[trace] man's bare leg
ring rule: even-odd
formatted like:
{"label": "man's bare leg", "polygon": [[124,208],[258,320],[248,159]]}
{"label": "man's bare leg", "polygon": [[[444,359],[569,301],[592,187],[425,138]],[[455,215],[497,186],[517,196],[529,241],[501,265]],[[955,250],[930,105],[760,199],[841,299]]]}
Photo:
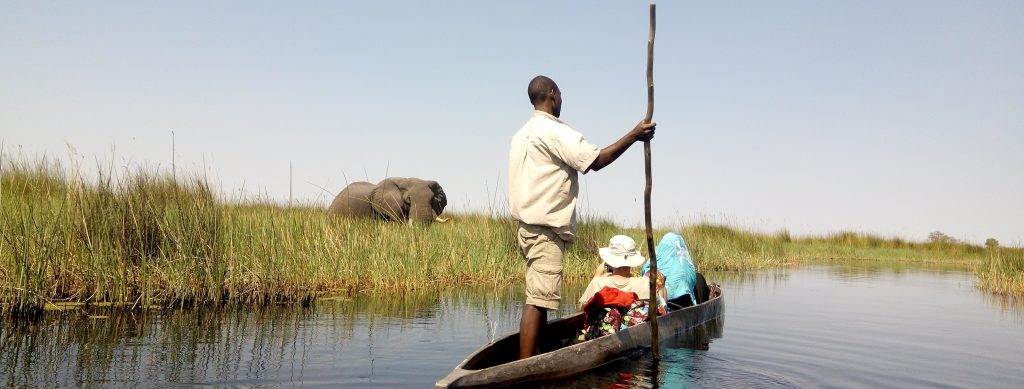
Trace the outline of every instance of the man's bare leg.
{"label": "man's bare leg", "polygon": [[537,341],[543,325],[546,324],[547,309],[528,304],[524,304],[520,327],[520,349],[519,358],[521,359],[530,357],[539,353],[539,349]]}

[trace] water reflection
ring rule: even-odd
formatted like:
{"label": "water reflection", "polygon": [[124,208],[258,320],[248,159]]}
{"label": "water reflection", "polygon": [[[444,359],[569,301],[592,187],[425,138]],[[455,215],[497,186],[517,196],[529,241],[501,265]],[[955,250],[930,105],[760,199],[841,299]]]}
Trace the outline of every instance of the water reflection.
{"label": "water reflection", "polygon": [[659,343],[659,350],[662,360],[655,364],[649,349],[639,350],[618,360],[609,363],[601,368],[581,376],[540,385],[533,384],[525,387],[550,389],[571,387],[582,388],[605,388],[609,387],[622,388],[683,388],[694,387],[704,375],[703,370],[708,368],[704,358],[714,339],[723,337],[725,318],[721,316],[702,325],[689,329]]}
{"label": "water reflection", "polygon": [[881,274],[891,274],[902,275],[907,273],[926,272],[934,272],[939,274],[962,273],[966,271],[964,264],[952,262],[932,261],[931,262],[896,260],[875,260],[871,259],[859,260],[845,260],[819,260],[809,261],[804,265],[825,265],[833,274],[860,277]]}
{"label": "water reflection", "polygon": [[0,386],[78,386],[84,383],[104,385],[131,386],[148,383],[237,384],[287,382],[303,382],[308,366],[315,370],[322,366],[327,354],[335,363],[362,356],[370,358],[369,375],[373,375],[374,348],[384,339],[412,328],[437,326],[439,312],[446,316],[467,314],[458,320],[476,320],[495,331],[499,329],[487,323],[502,321],[501,313],[511,311],[510,298],[476,290],[463,290],[442,296],[423,293],[399,293],[351,298],[333,298],[308,306],[276,306],[257,309],[204,309],[141,313],[107,310],[95,310],[48,316],[37,322],[6,323],[0,331]]}
{"label": "water reflection", "polygon": [[[1020,361],[1024,359],[1024,304],[1019,300],[1001,298],[975,289],[973,274],[956,270],[870,264],[866,266],[817,265],[757,272],[709,272],[708,279],[723,285],[726,314],[721,320],[662,347],[662,361],[655,366],[644,350],[587,374],[549,387],[602,387],[621,383],[627,387],[762,387],[881,386],[1024,387]],[[147,387],[168,385],[358,387],[428,387],[486,341],[517,330],[522,301],[522,289],[464,289],[443,293],[382,293],[367,296],[327,298],[307,306],[126,312],[98,310],[49,315],[38,321],[0,324],[0,387],[69,387],[86,386]],[[567,297],[578,296],[585,285],[569,285],[563,292]],[[565,304],[551,319],[573,313],[575,304]],[[723,332],[725,317],[730,321],[728,333]]]}
{"label": "water reflection", "polygon": [[1010,318],[1021,324],[1024,324],[1024,299],[1018,298],[1011,296],[989,293],[981,293],[983,300],[1001,317]]}

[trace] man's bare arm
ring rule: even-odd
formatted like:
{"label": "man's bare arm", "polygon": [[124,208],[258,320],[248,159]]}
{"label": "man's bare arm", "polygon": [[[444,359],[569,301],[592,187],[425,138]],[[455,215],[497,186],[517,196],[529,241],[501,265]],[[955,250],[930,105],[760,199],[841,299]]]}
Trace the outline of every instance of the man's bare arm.
{"label": "man's bare arm", "polygon": [[584,172],[584,174],[592,170],[597,171],[609,165],[617,159],[634,143],[638,141],[644,141],[652,139],[654,135],[656,123],[645,123],[641,121],[630,131],[616,142],[604,148],[600,151],[598,156]]}

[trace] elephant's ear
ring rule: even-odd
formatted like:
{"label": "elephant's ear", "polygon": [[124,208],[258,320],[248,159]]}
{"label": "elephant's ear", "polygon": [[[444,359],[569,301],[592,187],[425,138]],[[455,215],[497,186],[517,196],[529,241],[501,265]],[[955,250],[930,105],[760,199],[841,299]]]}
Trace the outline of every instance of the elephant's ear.
{"label": "elephant's ear", "polygon": [[429,181],[429,185],[434,194],[431,205],[436,215],[440,215],[443,211],[447,204],[447,201],[445,193],[440,185],[435,181]]}
{"label": "elephant's ear", "polygon": [[403,221],[407,218],[406,214],[407,208],[402,191],[397,182],[389,179],[385,179],[379,183],[370,194],[370,200],[373,210],[380,215],[392,221]]}

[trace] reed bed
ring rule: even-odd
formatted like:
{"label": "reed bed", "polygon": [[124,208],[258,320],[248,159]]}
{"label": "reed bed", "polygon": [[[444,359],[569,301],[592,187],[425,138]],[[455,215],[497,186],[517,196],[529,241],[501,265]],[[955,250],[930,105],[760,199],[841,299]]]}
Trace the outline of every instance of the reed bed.
{"label": "reed bed", "polygon": [[222,212],[208,185],[198,179],[181,181],[141,171],[131,172],[123,180],[102,174],[93,183],[86,183],[63,170],[60,164],[45,160],[34,164],[3,161],[0,179],[0,265],[0,311],[18,313],[46,308],[58,309],[66,302],[95,302],[138,305],[147,305],[155,301],[220,301],[223,297],[221,288],[210,287],[224,281],[225,272],[219,234]]}
{"label": "reed bed", "polygon": [[[448,215],[451,220],[443,225],[419,226],[331,217],[319,206],[288,207],[258,202],[228,202],[219,200],[205,181],[197,177],[176,180],[165,173],[128,169],[119,176],[103,173],[90,182],[52,160],[34,162],[0,160],[0,315],[33,315],[44,309],[56,310],[86,304],[134,307],[179,306],[202,304],[264,304],[288,301],[308,301],[321,296],[349,295],[368,290],[416,291],[471,285],[495,286],[516,283],[523,269],[514,239],[515,223],[507,218],[478,215]],[[569,261],[581,263],[578,249]]]}
{"label": "reed bed", "polygon": [[877,260],[899,260],[929,263],[956,264],[969,267],[985,259],[985,248],[961,242],[915,242],[897,238],[884,238],[872,235],[848,232],[842,232],[824,236],[793,239],[787,243],[786,250],[794,261],[804,260],[827,259],[850,260],[868,259]]}
{"label": "reed bed", "polygon": [[979,287],[1002,295],[1020,297],[1024,297],[1024,250],[1018,249],[998,247],[990,247],[986,249],[985,259],[975,270],[979,277]]}
{"label": "reed bed", "polygon": [[712,270],[736,270],[775,267],[787,264],[787,257],[783,240],[779,239],[779,235],[761,234],[720,225],[708,224],[699,224],[691,226],[683,226],[677,230],[686,240],[691,251],[691,255],[701,271]]}
{"label": "reed bed", "polygon": [[[83,304],[124,306],[129,308],[213,304],[268,304],[280,302],[309,302],[319,297],[350,296],[365,291],[424,291],[470,285],[494,287],[520,284],[524,264],[514,239],[516,224],[505,215],[451,214],[447,223],[421,226],[326,216],[323,206],[282,206],[270,203],[223,200],[201,176],[174,177],[158,170],[132,169],[101,171],[93,180],[52,160],[25,161],[0,159],[0,316],[35,315],[46,309],[59,310]],[[914,259],[976,264],[984,288],[1022,294],[1021,249],[989,250],[962,244],[923,244],[856,234],[838,234],[824,237],[792,239],[788,233],[762,234],[719,225],[703,224],[674,228],[687,239],[698,267],[703,271],[775,267],[809,259]],[[630,235],[645,249],[645,234],[641,229],[623,228],[600,218],[582,217],[577,240],[565,254],[565,282],[586,282],[599,262],[596,252],[614,234]],[[659,238],[668,230],[658,230],[654,235]]]}

